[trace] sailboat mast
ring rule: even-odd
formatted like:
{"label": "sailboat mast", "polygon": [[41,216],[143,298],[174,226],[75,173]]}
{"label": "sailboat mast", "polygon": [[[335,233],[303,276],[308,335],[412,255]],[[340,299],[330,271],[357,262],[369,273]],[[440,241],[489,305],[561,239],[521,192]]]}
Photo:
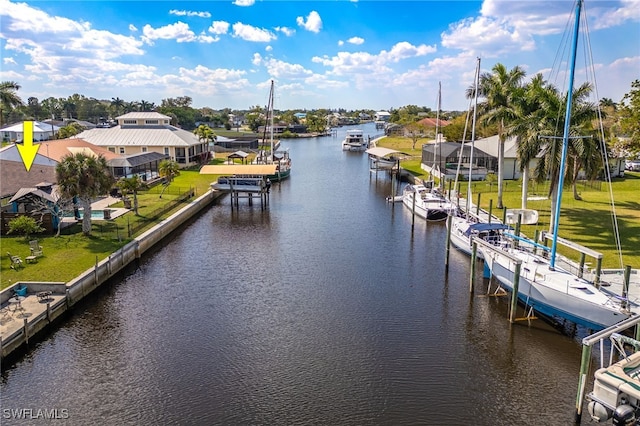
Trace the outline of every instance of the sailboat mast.
{"label": "sailboat mast", "polygon": [[479,86],[480,64],[481,60],[478,56],[477,60],[476,71],[474,85],[474,104],[472,120],[471,143],[471,149],[469,167],[469,171],[467,191],[467,216],[470,208],[471,198],[471,186],[473,166],[474,151],[475,139],[476,117],[477,113],[477,103]]}
{"label": "sailboat mast", "polygon": [[274,107],[273,103],[274,95],[273,93],[274,89],[274,82],[275,81],[271,80],[271,84],[269,100],[270,127],[270,153],[272,163],[274,158],[274,145],[273,141],[274,129]]}
{"label": "sailboat mast", "polygon": [[[439,119],[441,107],[441,82],[439,82],[438,99],[437,111],[436,118],[436,140],[438,151],[438,155],[439,159],[438,164],[438,169],[440,176],[439,175],[440,181],[440,188],[444,188],[442,169],[441,165],[442,161],[441,154],[441,147],[439,137],[439,129],[440,119]],[[435,159],[435,149],[434,151],[434,161]]]}
{"label": "sailboat mast", "polygon": [[566,158],[567,154],[572,105],[574,78],[579,30],[580,19],[582,4],[582,0],[576,1],[576,12],[573,36],[571,59],[570,68],[566,110],[563,134],[562,150],[557,191],[557,200],[555,208],[555,216],[550,261],[550,269],[554,270],[555,266],[559,221],[563,189]]}

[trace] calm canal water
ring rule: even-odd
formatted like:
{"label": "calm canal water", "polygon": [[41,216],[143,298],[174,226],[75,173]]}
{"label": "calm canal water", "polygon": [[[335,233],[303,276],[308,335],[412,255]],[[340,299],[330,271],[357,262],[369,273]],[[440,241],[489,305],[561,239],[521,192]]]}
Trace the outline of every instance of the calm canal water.
{"label": "calm canal water", "polygon": [[[54,332],[3,373],[1,384],[2,409],[60,409],[69,414],[57,424],[123,424],[413,425],[565,425],[572,424],[581,350],[578,339],[568,337],[543,324],[510,326],[506,318],[508,300],[481,296],[487,288],[480,275],[475,296],[468,294],[469,257],[452,250],[449,272],[444,267],[445,226],[417,220],[413,230],[409,209],[384,201],[391,191],[388,177],[370,175],[366,154],[341,151],[340,136],[286,141],[282,145],[290,148],[294,168],[290,180],[273,186],[269,207],[262,212],[259,202],[231,210],[228,197],[206,211],[152,255],[145,258],[134,272],[97,293]],[[365,134],[377,134],[372,124],[366,124]],[[30,424],[3,419],[2,424]]]}

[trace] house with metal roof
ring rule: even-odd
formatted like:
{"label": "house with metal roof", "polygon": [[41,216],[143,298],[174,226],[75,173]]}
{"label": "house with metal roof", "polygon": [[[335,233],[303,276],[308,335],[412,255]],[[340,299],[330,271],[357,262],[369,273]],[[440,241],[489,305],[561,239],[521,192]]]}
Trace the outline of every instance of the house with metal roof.
{"label": "house with metal roof", "polygon": [[182,167],[200,164],[209,159],[210,152],[208,141],[201,140],[192,132],[170,125],[171,117],[155,112],[131,112],[115,118],[118,123],[115,127],[90,129],[80,133],[76,136],[119,155],[127,155],[153,152],[163,154],[174,160]]}
{"label": "house with metal roof", "polygon": [[[60,127],[48,123],[37,121],[33,121],[33,141],[42,141],[52,139],[54,138],[56,133],[59,131]],[[24,133],[24,122],[21,122],[6,126],[0,129],[0,134],[3,141],[18,142],[22,142]]]}

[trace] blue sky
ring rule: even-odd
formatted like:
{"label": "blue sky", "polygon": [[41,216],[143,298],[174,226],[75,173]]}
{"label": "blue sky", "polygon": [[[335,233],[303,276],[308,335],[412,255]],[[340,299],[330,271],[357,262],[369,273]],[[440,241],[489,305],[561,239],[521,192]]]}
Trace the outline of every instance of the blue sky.
{"label": "blue sky", "polygon": [[[262,1],[246,0],[224,1],[0,1],[1,81],[17,81],[22,87],[18,93],[26,103],[27,98],[66,97],[75,93],[100,99],[122,98],[126,101],[160,102],[167,97],[191,96],[194,107],[246,109],[267,103],[270,79],[276,80],[276,109],[308,108],[389,109],[409,104],[436,108],[438,82],[442,82],[442,109],[466,110],[465,89],[471,85],[477,56],[481,58],[483,72],[499,62],[510,68],[520,64],[530,77],[541,71],[548,79],[575,4],[571,0],[473,1]],[[631,81],[640,78],[640,1],[587,1],[585,5],[598,98],[608,97],[617,102],[631,89]],[[584,79],[585,60],[578,59],[577,80]]]}

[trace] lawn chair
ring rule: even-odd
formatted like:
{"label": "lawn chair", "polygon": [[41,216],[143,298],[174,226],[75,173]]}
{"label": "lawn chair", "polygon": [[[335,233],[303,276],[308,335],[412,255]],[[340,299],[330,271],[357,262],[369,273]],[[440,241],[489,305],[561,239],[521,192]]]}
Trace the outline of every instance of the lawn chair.
{"label": "lawn chair", "polygon": [[31,255],[37,257],[43,256],[43,251],[42,246],[38,245],[38,240],[33,240],[29,242],[30,246]]}
{"label": "lawn chair", "polygon": [[16,269],[20,268],[24,267],[22,259],[18,256],[14,256],[7,252],[7,254],[9,257],[11,261],[11,269],[18,270]]}

